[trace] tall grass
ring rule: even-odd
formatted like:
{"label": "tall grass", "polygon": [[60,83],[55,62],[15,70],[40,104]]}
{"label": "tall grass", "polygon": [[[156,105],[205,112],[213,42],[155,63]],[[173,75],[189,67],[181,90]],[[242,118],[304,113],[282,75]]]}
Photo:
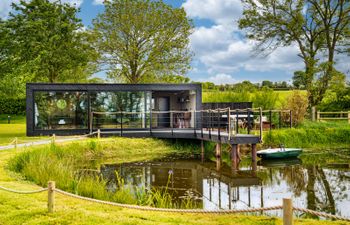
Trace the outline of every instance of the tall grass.
{"label": "tall grass", "polygon": [[328,123],[318,122],[320,123],[307,121],[302,124],[296,128],[288,129],[274,130],[270,132],[264,134],[264,144],[268,146],[275,146],[281,144],[281,143],[288,147],[298,147],[302,148],[319,147],[333,147],[350,146],[350,125],[346,123],[342,122],[334,122]]}
{"label": "tall grass", "polygon": [[[32,181],[42,186],[46,186],[48,181],[52,180],[56,181],[56,186],[60,189],[76,194],[92,198],[130,204],[148,205],[158,207],[191,207],[196,205],[187,200],[175,205],[172,195],[168,192],[167,187],[163,190],[153,189],[149,190],[136,188],[124,184],[124,180],[117,175],[117,190],[113,192],[107,190],[107,181],[98,173],[82,173],[81,171],[99,170],[100,165],[108,161],[120,163],[135,160],[146,160],[180,152],[183,153],[193,154],[194,150],[198,152],[198,146],[185,141],[174,142],[151,139],[136,139],[117,138],[104,141],[92,140],[63,145],[54,145],[39,147],[25,151],[17,155],[9,161],[8,166],[9,169],[22,175],[28,180]],[[124,143],[128,139],[128,144]]]}

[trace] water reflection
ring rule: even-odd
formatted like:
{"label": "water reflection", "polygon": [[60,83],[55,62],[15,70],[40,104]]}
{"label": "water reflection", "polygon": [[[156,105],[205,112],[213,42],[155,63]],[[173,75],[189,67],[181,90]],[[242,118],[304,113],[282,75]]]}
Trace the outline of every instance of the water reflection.
{"label": "water reflection", "polygon": [[284,197],[292,197],[295,206],[302,207],[344,216],[350,216],[350,212],[347,208],[350,203],[350,168],[332,168],[315,165],[303,165],[300,159],[283,161],[261,161],[258,165],[257,171],[252,171],[247,167],[241,166],[239,171],[233,171],[227,164],[221,163],[219,172],[215,162],[202,162],[194,160],[177,160],[169,162],[156,162],[128,163],[113,165],[105,165],[101,170],[103,175],[108,181],[108,188],[112,191],[116,189],[116,170],[124,179],[126,184],[149,188],[163,188],[167,186],[175,198],[179,199],[189,195],[206,209],[243,209],[249,207],[260,207],[280,205]]}

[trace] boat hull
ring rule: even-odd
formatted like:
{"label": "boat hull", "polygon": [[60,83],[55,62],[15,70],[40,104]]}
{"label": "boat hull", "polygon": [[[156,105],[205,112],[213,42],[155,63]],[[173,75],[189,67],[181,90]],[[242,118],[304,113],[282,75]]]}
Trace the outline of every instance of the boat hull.
{"label": "boat hull", "polygon": [[274,151],[265,151],[257,152],[257,156],[263,159],[277,159],[290,158],[294,158],[299,156],[302,152],[302,150],[300,149],[284,150],[279,149]]}

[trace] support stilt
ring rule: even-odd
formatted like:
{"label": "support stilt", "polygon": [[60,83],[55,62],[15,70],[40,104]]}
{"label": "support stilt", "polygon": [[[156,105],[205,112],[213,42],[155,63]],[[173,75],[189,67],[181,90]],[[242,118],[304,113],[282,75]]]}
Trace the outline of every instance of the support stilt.
{"label": "support stilt", "polygon": [[238,151],[237,153],[238,146],[237,144],[233,144],[231,147],[231,156],[232,170],[233,172],[237,171],[237,165],[238,167],[237,158],[238,158],[237,155]]}
{"label": "support stilt", "polygon": [[203,139],[202,141],[201,139],[201,162],[204,162],[205,158],[204,143]]}
{"label": "support stilt", "polygon": [[256,144],[252,144],[252,170],[255,171],[257,170],[257,153]]}
{"label": "support stilt", "polygon": [[219,170],[221,169],[221,143],[217,143],[216,146],[216,169]]}

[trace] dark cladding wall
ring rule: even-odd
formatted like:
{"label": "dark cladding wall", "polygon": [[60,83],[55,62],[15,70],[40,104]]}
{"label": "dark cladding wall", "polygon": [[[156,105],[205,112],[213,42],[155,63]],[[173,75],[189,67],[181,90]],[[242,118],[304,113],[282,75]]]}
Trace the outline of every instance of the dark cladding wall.
{"label": "dark cladding wall", "polygon": [[[123,128],[138,129],[148,129],[150,118],[150,100],[152,91],[164,91],[171,92],[188,90],[187,91],[196,91],[196,110],[200,110],[202,106],[201,100],[202,96],[201,87],[199,84],[141,84],[137,85],[117,84],[27,84],[26,114],[27,118],[27,136],[56,134],[59,135],[84,134],[89,132],[89,124],[91,112],[118,112],[123,111],[133,113],[129,114],[99,115],[94,116],[93,123],[93,127],[105,129],[120,129],[123,123]],[[115,121],[113,124],[109,121]]]}

